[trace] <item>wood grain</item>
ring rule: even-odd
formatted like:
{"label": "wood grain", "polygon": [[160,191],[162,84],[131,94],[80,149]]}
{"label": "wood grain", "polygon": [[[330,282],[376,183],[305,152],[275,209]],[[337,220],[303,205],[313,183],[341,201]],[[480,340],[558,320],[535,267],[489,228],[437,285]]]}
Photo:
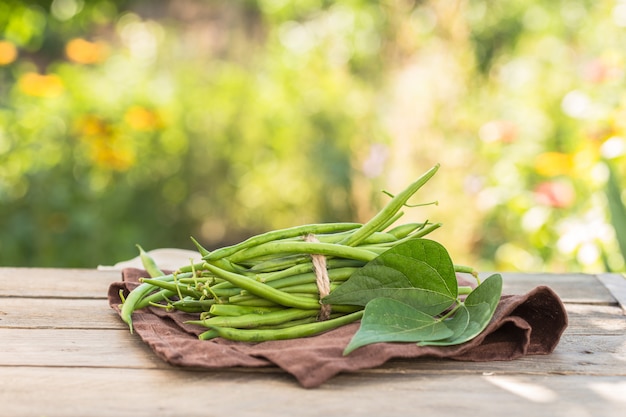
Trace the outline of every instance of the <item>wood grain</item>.
{"label": "wood grain", "polygon": [[48,417],[65,416],[120,416],[131,415],[135,417],[172,416],[210,416],[265,417],[288,416],[310,417],[329,416],[383,416],[388,417],[422,415],[450,416],[469,415],[518,417],[541,416],[559,417],[586,416],[623,417],[626,385],[622,377],[598,377],[591,381],[583,376],[486,374],[480,373],[448,375],[439,373],[380,375],[359,373],[339,376],[318,389],[306,390],[296,387],[288,376],[271,374],[252,374],[245,372],[201,372],[166,370],[126,370],[67,368],[11,368],[3,368],[0,383],[0,401],[4,406],[3,411],[14,417],[44,415]]}
{"label": "wood grain", "polygon": [[410,360],[392,360],[380,367],[337,376],[318,389],[302,390],[293,378],[276,368],[236,369],[203,371],[175,368],[161,361],[137,335],[132,335],[107,303],[106,296],[109,284],[120,279],[119,271],[72,270],[0,267],[0,416],[200,416],[355,416],[368,415],[391,416],[424,415],[451,416],[466,415],[527,417],[622,416],[626,401],[626,317],[623,310],[626,281],[622,275],[504,273],[504,293],[521,294],[539,285],[548,285],[562,298],[567,308],[570,324],[555,352],[550,355],[525,357],[516,361],[476,363],[426,359]]}

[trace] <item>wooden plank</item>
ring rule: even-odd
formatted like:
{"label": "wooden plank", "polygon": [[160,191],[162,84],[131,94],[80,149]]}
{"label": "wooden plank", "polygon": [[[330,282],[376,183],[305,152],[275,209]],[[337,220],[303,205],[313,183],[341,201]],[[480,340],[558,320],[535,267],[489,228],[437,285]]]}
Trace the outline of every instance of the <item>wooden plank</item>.
{"label": "wooden plank", "polygon": [[626,321],[621,308],[617,306],[613,306],[581,304],[565,304],[568,315],[569,324],[565,334],[572,335],[621,335],[626,334]]}
{"label": "wooden plank", "polygon": [[301,417],[378,415],[387,417],[419,415],[455,416],[470,415],[521,417],[622,416],[626,395],[626,384],[623,378],[612,377],[550,376],[497,374],[470,374],[444,375],[433,373],[388,376],[358,373],[339,376],[317,389],[302,389],[288,376],[239,372],[188,372],[169,370],[97,369],[71,368],[9,368],[1,368],[0,399],[3,414],[15,417],[41,415],[52,417],[132,415],[136,417],[169,416],[211,416],[264,417],[297,416]]}
{"label": "wooden plank", "polygon": [[540,285],[544,285],[549,287],[556,292],[563,301],[567,303],[602,304],[609,305],[613,305],[617,302],[610,292],[603,286],[595,275],[587,274],[576,274],[572,273],[564,274],[534,273],[520,273],[511,272],[507,273],[503,273],[503,293],[508,294],[523,294]]}
{"label": "wooden plank", "polygon": [[67,298],[106,298],[109,284],[122,279],[120,273],[115,271],[100,271],[89,269],[26,268],[0,268],[0,297],[44,297]]}
{"label": "wooden plank", "polygon": [[[151,352],[149,347],[136,336],[122,330],[35,329],[0,329],[0,366],[26,366],[57,367],[62,366],[155,368],[168,366]],[[565,334],[555,352],[551,355],[526,357],[515,361],[471,363],[448,360],[425,359],[413,360],[396,360],[387,364],[374,372],[399,373],[432,371],[465,372],[491,372],[502,371],[533,374],[538,373],[584,374],[597,375],[619,375],[626,376],[626,335],[602,335],[586,336]]]}
{"label": "wooden plank", "polygon": [[433,372],[451,373],[464,372],[470,373],[475,372],[511,373],[544,375],[551,374],[574,375],[619,376],[626,377],[626,336],[603,336],[585,337],[565,334],[554,352],[550,355],[528,356],[512,361],[490,362],[461,362],[425,359],[417,361],[401,360],[395,360],[370,372],[394,373]]}
{"label": "wooden plank", "polygon": [[125,367],[148,368],[163,367],[168,366],[153,354],[148,345],[142,342],[138,336],[129,334],[128,330],[94,330],[72,329],[0,329],[0,366],[48,366],[52,367],[65,366],[110,367]]}
{"label": "wooden plank", "polygon": [[0,300],[0,328],[29,328],[102,329],[123,329],[127,328],[114,310],[110,308],[107,301],[102,299],[62,299],[30,298],[5,298]]}
{"label": "wooden plank", "polygon": [[617,301],[620,306],[626,315],[626,276],[619,274],[601,274],[597,276],[602,283]]}

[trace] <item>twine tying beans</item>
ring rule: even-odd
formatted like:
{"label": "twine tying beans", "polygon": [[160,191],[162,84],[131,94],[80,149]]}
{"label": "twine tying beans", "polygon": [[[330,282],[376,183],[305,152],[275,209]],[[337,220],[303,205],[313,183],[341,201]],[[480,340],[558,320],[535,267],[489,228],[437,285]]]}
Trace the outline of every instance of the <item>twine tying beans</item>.
{"label": "twine tying beans", "polygon": [[[313,267],[316,277],[316,284],[318,288],[319,296],[320,300],[330,293],[330,281],[326,266],[326,257],[318,254],[313,254],[311,255]],[[327,304],[321,304],[318,319],[322,321],[330,319],[331,305]],[[304,240],[307,242],[320,242],[313,234],[307,234]]]}

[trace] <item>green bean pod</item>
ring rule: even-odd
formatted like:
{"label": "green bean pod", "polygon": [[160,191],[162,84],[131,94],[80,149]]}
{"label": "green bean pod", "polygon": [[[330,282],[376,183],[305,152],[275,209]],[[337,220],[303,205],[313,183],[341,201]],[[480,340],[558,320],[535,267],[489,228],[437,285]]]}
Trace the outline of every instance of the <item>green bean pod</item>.
{"label": "green bean pod", "polygon": [[[210,335],[215,335],[229,340],[245,342],[261,342],[273,340],[282,340],[313,336],[329,330],[334,329],[361,319],[363,311],[359,311],[332,319],[317,322],[298,325],[280,329],[238,329],[214,326],[208,331]],[[207,337],[202,334],[199,337],[204,340]]]}
{"label": "green bean pod", "polygon": [[323,223],[321,224],[312,224],[292,227],[290,228],[275,230],[251,237],[238,244],[218,249],[203,257],[205,261],[214,261],[221,258],[228,257],[241,250],[253,247],[265,243],[277,240],[300,236],[308,234],[319,234],[350,230],[361,227],[361,223]]}
{"label": "green bean pod", "polygon": [[407,203],[408,199],[412,196],[435,175],[440,165],[437,164],[404,190],[391,199],[384,208],[365,224],[340,243],[350,246],[355,246],[374,232],[382,225],[386,223]]}
{"label": "green bean pod", "polygon": [[264,314],[247,314],[239,316],[219,316],[213,317],[203,320],[194,320],[188,321],[185,323],[199,325],[210,328],[215,327],[248,328],[255,328],[260,326],[280,324],[294,320],[317,316],[318,311],[314,310],[305,310],[288,308]]}

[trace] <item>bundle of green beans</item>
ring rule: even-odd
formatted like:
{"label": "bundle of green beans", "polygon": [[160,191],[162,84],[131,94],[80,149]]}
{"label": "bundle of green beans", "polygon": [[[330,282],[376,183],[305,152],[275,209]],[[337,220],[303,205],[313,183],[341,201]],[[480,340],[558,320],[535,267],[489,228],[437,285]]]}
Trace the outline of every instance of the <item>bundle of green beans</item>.
{"label": "bundle of green beans", "polygon": [[[143,264],[150,277],[142,279],[142,284],[128,294],[123,301],[121,316],[133,332],[132,314],[135,310],[152,306],[198,314],[197,319],[188,322],[208,328],[200,336],[201,340],[220,337],[238,341],[258,342],[268,340],[289,339],[314,335],[361,319],[364,307],[348,305],[331,305],[331,315],[325,320],[318,320],[321,303],[312,256],[324,255],[331,291],[348,279],[354,272],[387,250],[402,242],[422,237],[440,227],[441,223],[408,223],[391,227],[402,215],[401,210],[407,202],[439,169],[437,164],[401,192],[391,198],[387,205],[366,223],[336,223],[312,224],[272,231],[252,237],[238,244],[209,251],[194,240],[202,257],[202,262],[184,266],[170,274],[162,273],[143,249],[139,248]],[[311,242],[305,237],[315,235],[315,241]],[[456,270],[468,272],[465,267],[458,266]]]}

